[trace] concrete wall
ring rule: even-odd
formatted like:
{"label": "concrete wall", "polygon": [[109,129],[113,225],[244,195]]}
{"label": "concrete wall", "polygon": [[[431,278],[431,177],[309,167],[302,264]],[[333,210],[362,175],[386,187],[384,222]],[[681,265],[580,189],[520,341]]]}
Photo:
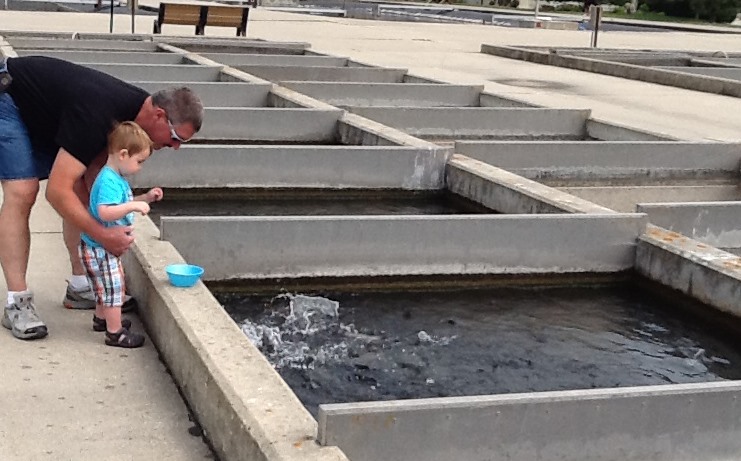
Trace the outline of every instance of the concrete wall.
{"label": "concrete wall", "polygon": [[309,81],[332,82],[354,82],[401,83],[407,69],[381,68],[343,67],[317,67],[254,65],[240,65],[234,67],[264,79],[277,82],[284,81]]}
{"label": "concrete wall", "polygon": [[637,205],[637,211],[647,214],[651,223],[671,231],[676,232],[709,245],[722,248],[741,248],[741,202],[720,202],[676,203],[662,204],[641,204]]}
{"label": "concrete wall", "polygon": [[337,110],[257,108],[206,108],[204,118],[208,122],[203,125],[202,130],[197,134],[196,139],[213,141],[226,140],[237,140],[255,142],[282,142],[286,143],[303,142],[311,142],[333,144],[337,142],[337,122],[342,112]]}
{"label": "concrete wall", "polygon": [[741,260],[738,256],[712,247],[677,233],[669,231],[658,226],[648,225],[646,233],[639,238],[635,266],[637,272],[650,279],[675,289],[734,316],[741,317]]}
{"label": "concrete wall", "polygon": [[613,272],[633,268],[636,239],[645,226],[645,214],[606,214],[602,215],[528,215],[382,216],[204,217],[162,217],[160,226],[162,238],[172,243],[186,260],[204,266],[208,280],[362,276],[450,274],[503,274]]}
{"label": "concrete wall", "polygon": [[382,83],[352,82],[341,83],[329,82],[299,82],[283,81],[281,85],[324,101],[335,106],[363,106],[426,107],[457,107],[478,106],[480,94],[484,86],[451,85],[439,84]]}
{"label": "concrete wall", "polygon": [[68,38],[41,38],[19,37],[14,34],[6,34],[6,40],[18,51],[25,49],[50,50],[93,50],[112,51],[116,50],[123,51],[144,51],[153,52],[157,51],[157,44],[153,42],[133,41],[99,40],[77,40],[69,39],[70,34],[63,34]]}
{"label": "concrete wall", "polygon": [[507,97],[500,96],[487,92],[483,92],[480,94],[478,106],[483,107],[540,107],[534,104]]}
{"label": "concrete wall", "polygon": [[165,187],[192,188],[196,187],[223,188],[235,187],[244,188],[318,188],[329,189],[346,188],[434,190],[443,188],[444,168],[450,153],[444,149],[429,149],[410,147],[300,146],[205,146],[194,145],[183,147],[177,151],[167,149],[159,152],[148,160],[145,168],[130,181],[134,187]]}
{"label": "concrete wall", "polygon": [[739,165],[741,158],[741,144],[668,142],[612,142],[586,141],[576,142],[460,141],[455,143],[455,152],[499,167],[528,178],[541,181],[572,181],[583,182],[598,181],[606,186],[611,181],[625,181],[656,184],[663,180],[692,179],[733,179],[738,177]]}
{"label": "concrete wall", "polygon": [[531,138],[555,137],[559,138],[580,139],[586,135],[585,124],[590,112],[589,110],[512,108],[420,108],[372,107],[350,107],[351,112],[399,129],[412,135],[431,138],[487,138],[508,137]]}
{"label": "concrete wall", "polygon": [[176,65],[130,64],[90,63],[86,63],[86,67],[90,67],[114,76],[120,79],[128,81],[140,80],[145,75],[148,81],[166,81],[170,82],[174,81],[187,82],[214,82],[219,81],[219,75],[221,71],[221,66]]}
{"label": "concrete wall", "polygon": [[202,283],[187,289],[172,287],[166,279],[165,264],[185,262],[170,243],[158,240],[158,232],[150,219],[137,219],[135,232],[138,238],[124,259],[129,292],[139,300],[140,308],[138,314],[146,325],[150,337],[178,385],[219,459],[234,461],[349,461],[337,447],[320,447],[316,442],[316,422],[265,358],[251,343]]}
{"label": "concrete wall", "polygon": [[127,63],[150,64],[184,64],[182,56],[176,54],[159,52],[140,52],[118,51],[88,51],[66,50],[24,49],[20,49],[19,56],[41,55],[58,58],[77,63]]}
{"label": "concrete wall", "polygon": [[268,95],[271,88],[271,84],[257,84],[230,82],[189,82],[185,84],[181,82],[166,82],[132,81],[131,83],[152,93],[159,90],[177,86],[188,86],[198,95],[205,107],[264,107],[268,105]]}
{"label": "concrete wall", "polygon": [[678,141],[679,139],[674,137],[652,132],[630,128],[617,124],[590,118],[587,122],[587,134],[589,138],[605,141]]}
{"label": "concrete wall", "polygon": [[453,155],[446,168],[445,183],[447,189],[492,209],[505,213],[586,213],[607,214],[615,212],[608,209],[536,182],[479,161],[460,155]]}
{"label": "concrete wall", "polygon": [[694,67],[693,67],[658,67],[667,71],[682,72],[697,75],[741,81],[741,69],[725,68]]}
{"label": "concrete wall", "polygon": [[340,447],[352,461],[380,461],[391,460],[418,461],[549,461],[558,460],[581,461],[685,461],[735,459],[741,448],[741,427],[738,422],[741,381],[728,382],[501,395],[325,405],[319,406],[319,439],[321,444]]}
{"label": "concrete wall", "polygon": [[290,55],[280,54],[257,54],[235,53],[201,53],[202,56],[222,64],[231,66],[246,65],[294,66],[330,66],[339,67],[347,65],[348,59],[343,57],[323,56]]}

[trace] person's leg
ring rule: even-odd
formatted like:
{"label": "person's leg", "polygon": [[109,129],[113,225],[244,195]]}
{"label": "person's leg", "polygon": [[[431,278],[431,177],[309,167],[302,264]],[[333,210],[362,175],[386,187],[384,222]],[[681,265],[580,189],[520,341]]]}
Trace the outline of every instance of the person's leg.
{"label": "person's leg", "polygon": [[145,340],[143,335],[130,332],[128,328],[123,324],[121,316],[121,307],[123,303],[125,287],[123,267],[119,258],[100,248],[95,249],[100,269],[100,276],[93,280],[98,301],[96,312],[103,309],[106,325],[105,344],[110,346],[128,348],[138,348],[144,344]]}
{"label": "person's leg", "polygon": [[30,248],[30,232],[29,221],[31,209],[35,202],[39,189],[39,179],[28,179],[26,180],[10,180],[2,181],[3,201],[0,211],[0,260],[7,285],[8,291],[13,292],[26,291],[28,288],[26,278]]}

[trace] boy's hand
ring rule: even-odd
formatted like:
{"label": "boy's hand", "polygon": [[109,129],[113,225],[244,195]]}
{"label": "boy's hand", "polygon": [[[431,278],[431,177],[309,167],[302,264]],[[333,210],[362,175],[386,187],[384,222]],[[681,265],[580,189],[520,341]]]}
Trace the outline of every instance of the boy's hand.
{"label": "boy's hand", "polygon": [[164,194],[162,189],[158,187],[155,187],[146,192],[146,199],[148,203],[150,203],[162,200]]}
{"label": "boy's hand", "polygon": [[150,211],[150,207],[148,203],[140,201],[136,201],[132,202],[129,203],[132,203],[133,211],[139,213],[143,215],[147,215]]}

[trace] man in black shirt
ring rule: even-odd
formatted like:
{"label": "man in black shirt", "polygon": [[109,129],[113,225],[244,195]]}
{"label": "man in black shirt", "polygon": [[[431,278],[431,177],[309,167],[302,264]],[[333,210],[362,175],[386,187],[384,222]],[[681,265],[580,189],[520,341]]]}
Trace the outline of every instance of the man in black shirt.
{"label": "man in black shirt", "polygon": [[[120,256],[133,242],[130,227],[105,228],[87,212],[89,187],[105,161],[106,137],[116,122],[134,121],[144,129],[152,140],[155,148],[170,147],[177,149],[202,127],[203,107],[197,96],[187,88],[168,89],[149,95],[146,91],[101,72],[61,60],[42,56],[8,58],[6,63],[0,62],[0,72],[7,70],[11,83],[0,95],[0,177],[4,196],[0,216],[0,260],[8,288],[8,299],[1,323],[20,339],[36,339],[48,335],[47,327],[38,317],[26,280],[30,246],[29,216],[39,190],[39,181],[48,178],[46,198],[63,219],[65,243],[70,253],[73,276],[64,304],[71,308],[94,308],[94,304],[74,295],[79,289],[85,273],[77,252],[81,230],[96,239],[110,252]],[[74,279],[78,281],[77,287],[72,287]]]}

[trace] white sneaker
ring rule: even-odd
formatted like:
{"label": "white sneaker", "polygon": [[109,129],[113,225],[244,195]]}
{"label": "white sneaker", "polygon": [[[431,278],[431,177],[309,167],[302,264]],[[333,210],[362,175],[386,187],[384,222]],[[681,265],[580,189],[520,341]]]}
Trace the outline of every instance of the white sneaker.
{"label": "white sneaker", "polygon": [[[75,309],[90,310],[95,309],[96,305],[95,295],[89,286],[80,290],[75,290],[68,284],[65,296],[63,300],[64,307],[68,309]],[[122,312],[129,312],[134,310],[138,307],[135,299],[128,295],[124,295],[124,303],[122,306]]]}
{"label": "white sneaker", "polygon": [[26,340],[31,339],[39,339],[47,336],[48,330],[45,324],[41,321],[36,312],[32,292],[28,291],[24,291],[14,295],[14,302],[5,307],[2,322],[3,327],[10,329],[15,337]]}

